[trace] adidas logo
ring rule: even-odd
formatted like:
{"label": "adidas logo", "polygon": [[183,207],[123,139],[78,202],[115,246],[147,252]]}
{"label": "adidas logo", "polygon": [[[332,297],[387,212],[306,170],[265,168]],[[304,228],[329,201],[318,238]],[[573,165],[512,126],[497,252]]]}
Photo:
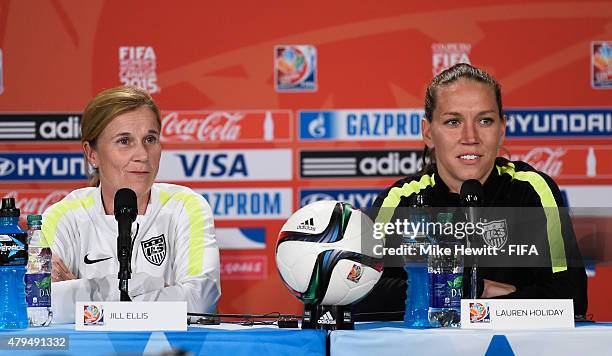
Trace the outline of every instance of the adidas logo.
{"label": "adidas logo", "polygon": [[334,319],[329,311],[326,312],[326,313],[321,316],[317,322],[319,324],[323,324],[334,325],[336,324],[336,320]]}
{"label": "adidas logo", "polygon": [[298,225],[297,229],[313,231],[315,231],[314,220],[314,218],[309,218]]}

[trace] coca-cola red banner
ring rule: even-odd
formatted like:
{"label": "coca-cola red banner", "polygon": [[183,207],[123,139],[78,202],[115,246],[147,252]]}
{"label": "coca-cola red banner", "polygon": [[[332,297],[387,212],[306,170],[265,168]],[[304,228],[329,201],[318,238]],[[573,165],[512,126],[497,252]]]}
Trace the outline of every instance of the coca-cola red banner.
{"label": "coca-cola red banner", "polygon": [[612,145],[561,145],[535,142],[529,146],[524,145],[522,141],[520,146],[508,146],[504,152],[507,159],[525,161],[537,169],[549,175],[559,184],[612,184],[612,161],[607,158],[612,156]]}
{"label": "coca-cola red banner", "polygon": [[275,110],[252,110],[244,111],[162,111],[162,143],[229,143],[238,142],[242,143],[275,142],[289,142],[292,137],[292,115],[291,111]]}
{"label": "coca-cola red banner", "polygon": [[10,190],[0,189],[0,197],[11,197],[15,198],[16,206],[20,208],[22,215],[37,214],[42,214],[48,207],[64,198],[71,190],[32,190],[28,189],[18,190]]}

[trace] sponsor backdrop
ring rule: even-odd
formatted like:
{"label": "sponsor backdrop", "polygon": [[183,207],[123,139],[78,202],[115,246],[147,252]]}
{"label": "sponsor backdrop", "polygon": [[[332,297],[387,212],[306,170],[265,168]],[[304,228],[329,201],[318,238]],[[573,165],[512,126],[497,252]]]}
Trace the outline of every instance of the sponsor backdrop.
{"label": "sponsor backdrop", "polygon": [[[612,11],[609,1],[550,1],[546,0],[409,2],[404,0],[315,2],[287,4],[279,1],[234,3],[187,1],[179,3],[139,1],[0,1],[0,6],[0,196],[14,196],[24,213],[39,213],[73,189],[86,185],[85,167],[79,144],[81,112],[91,96],[103,89],[125,83],[147,88],[163,110],[163,152],[158,180],[188,185],[206,197],[213,208],[221,254],[223,295],[218,309],[223,312],[298,312],[300,307],[279,280],[274,261],[275,237],[286,219],[300,206],[322,199],[339,199],[360,208],[370,206],[380,190],[400,177],[418,171],[423,147],[420,137],[424,89],[433,76],[454,63],[469,62],[488,70],[502,82],[507,120],[507,140],[501,155],[526,161],[552,176],[561,186],[570,207],[610,207],[612,197]],[[584,254],[595,262],[590,267],[590,311],[598,320],[612,320],[612,311],[605,306],[611,293],[612,269],[601,261],[611,259],[610,223],[585,216],[575,221]]]}

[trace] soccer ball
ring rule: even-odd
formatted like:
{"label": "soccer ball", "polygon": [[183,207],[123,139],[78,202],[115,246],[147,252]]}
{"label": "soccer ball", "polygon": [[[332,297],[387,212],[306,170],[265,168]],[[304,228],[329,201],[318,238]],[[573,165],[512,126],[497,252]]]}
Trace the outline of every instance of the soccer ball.
{"label": "soccer ball", "polygon": [[294,213],[283,226],[278,238],[276,249],[276,264],[282,280],[292,294],[305,303],[328,305],[345,305],[350,304],[366,296],[378,281],[382,273],[383,264],[382,259],[374,255],[372,248],[366,248],[373,235],[373,224],[370,218],[359,210],[353,208],[350,204],[337,201],[318,201],[303,207]]}

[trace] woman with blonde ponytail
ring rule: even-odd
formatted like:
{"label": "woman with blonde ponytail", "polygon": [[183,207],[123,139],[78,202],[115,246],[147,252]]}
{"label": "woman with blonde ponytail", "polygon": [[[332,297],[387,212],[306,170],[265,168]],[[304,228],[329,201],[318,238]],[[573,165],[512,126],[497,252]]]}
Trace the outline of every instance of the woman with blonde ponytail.
{"label": "woman with blonde ponytail", "polygon": [[121,86],[102,91],[94,97],[84,110],[82,122],[82,146],[85,159],[90,168],[90,187],[78,189],[47,209],[44,214],[43,234],[53,253],[52,297],[54,320],[62,322],[74,322],[74,301],[119,301],[121,296],[118,289],[117,224],[114,215],[114,196],[119,189],[128,188],[135,192],[138,212],[136,220],[132,225],[131,278],[129,282],[129,297],[136,301],[186,301],[189,312],[205,313],[214,311],[220,295],[219,267],[219,253],[215,238],[214,224],[211,208],[204,198],[187,187],[155,182],[161,159],[161,123],[160,110],[146,90],[131,86]]}
{"label": "woman with blonde ponytail", "polygon": [[[433,207],[454,208],[462,205],[459,193],[464,182],[476,180],[482,185],[483,194],[482,201],[484,208],[511,207],[517,212],[525,211],[524,207],[533,207],[535,223],[507,233],[502,230],[490,232],[495,238],[481,238],[477,243],[486,243],[488,247],[499,248],[525,238],[533,246],[537,246],[542,256],[534,267],[499,265],[478,268],[476,284],[471,286],[471,269],[465,268],[463,278],[463,295],[473,287],[479,298],[548,298],[573,299],[575,315],[585,315],[587,307],[587,278],[571,222],[558,187],[550,177],[522,161],[511,161],[498,156],[505,137],[506,120],[502,108],[501,86],[490,74],[469,64],[462,63],[453,66],[434,77],[425,92],[425,116],[421,123],[425,146],[422,171],[414,176],[406,177],[396,182],[379,195],[372,206],[381,212],[376,216],[392,219],[399,216],[410,207],[417,206],[417,198],[427,197],[427,204]],[[381,313],[378,318],[402,319],[406,294],[406,272],[398,266],[386,266],[382,278],[370,295],[357,306],[357,311]],[[387,244],[402,240],[387,238]],[[506,215],[499,219],[506,225]],[[553,231],[549,226],[556,226],[558,230]],[[549,209],[545,215],[542,208]]]}

